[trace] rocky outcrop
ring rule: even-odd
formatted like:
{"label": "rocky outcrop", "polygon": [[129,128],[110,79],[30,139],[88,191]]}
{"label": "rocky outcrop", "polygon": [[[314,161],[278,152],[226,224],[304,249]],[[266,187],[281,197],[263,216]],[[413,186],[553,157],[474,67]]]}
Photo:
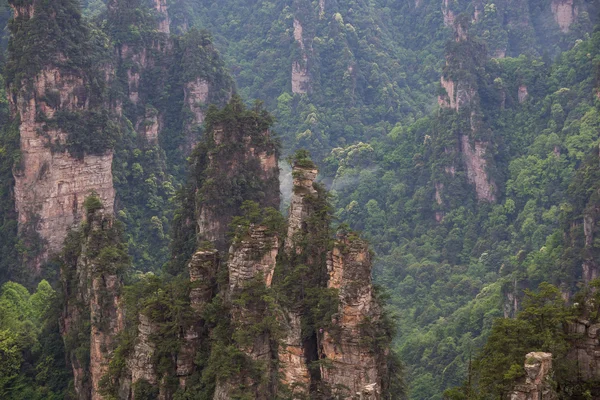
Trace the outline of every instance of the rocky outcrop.
{"label": "rocky outcrop", "polygon": [[293,24],[293,33],[295,41],[297,42],[301,53],[301,60],[294,60],[292,66],[292,77],[291,82],[292,88],[292,92],[300,94],[308,92],[310,84],[310,77],[308,71],[308,54],[304,43],[303,28],[300,21],[295,18]]}
{"label": "rocky outcrop", "polygon": [[[278,354],[280,375],[283,383],[287,385],[296,396],[307,395],[310,384],[310,375],[307,364],[306,349],[302,335],[301,318],[301,310],[291,309],[284,312],[282,319],[283,337]],[[288,227],[284,247],[286,253],[291,257],[300,255],[304,250],[300,244],[302,238],[306,233],[306,224],[313,211],[308,198],[318,195],[313,185],[319,171],[311,162],[301,165],[297,163],[292,168],[293,185],[288,218]]]}
{"label": "rocky outcrop", "polygon": [[320,359],[327,361],[321,368],[322,379],[333,389],[338,388],[343,393],[333,393],[344,398],[379,399],[385,388],[386,365],[385,360],[388,349],[378,349],[375,343],[369,343],[369,339],[374,337],[375,332],[370,330],[381,320],[382,310],[374,297],[371,276],[372,262],[367,243],[355,237],[348,236],[339,237],[329,257],[328,266],[329,277],[328,288],[339,290],[339,309],[333,320],[332,327],[323,332],[320,342]]}
{"label": "rocky outcrop", "polygon": [[[74,375],[74,387],[79,399],[99,400],[105,398],[100,394],[99,385],[102,378],[106,373],[112,353],[116,346],[117,335],[124,329],[124,319],[121,303],[122,282],[121,277],[122,268],[127,265],[128,257],[120,242],[120,236],[111,213],[100,207],[94,210],[88,210],[86,224],[79,235],[70,236],[67,240],[66,248],[71,250],[64,253],[61,275],[66,300],[61,321],[61,332],[64,337]],[[89,348],[89,362],[80,352]],[[111,249],[111,257],[106,257],[102,251],[107,248]],[[90,337],[86,344],[85,337]]]}
{"label": "rocky outcrop", "polygon": [[263,279],[266,287],[271,287],[279,246],[279,241],[277,237],[270,233],[268,228],[263,226],[252,226],[247,237],[241,238],[239,242],[234,244],[230,250],[230,256],[228,265],[229,271],[229,289],[230,293],[234,293],[244,287],[245,283],[260,275]]}
{"label": "rocky outcrop", "polygon": [[168,9],[167,0],[154,0],[154,7],[158,14],[158,32],[168,35],[170,34],[170,22],[168,13]]}
{"label": "rocky outcrop", "polygon": [[442,12],[443,16],[444,24],[447,27],[452,27],[454,26],[455,16],[454,12],[450,9],[449,5],[450,1],[448,0],[443,0],[442,7]]}
{"label": "rocky outcrop", "polygon": [[204,108],[208,102],[210,90],[209,82],[201,78],[196,78],[194,81],[188,82],[184,85],[184,104],[188,107],[191,112],[192,118],[186,122],[185,131],[186,131],[185,152],[186,154],[190,154],[200,138],[193,133],[201,126],[205,119]]}
{"label": "rocky outcrop", "polygon": [[[279,187],[279,168],[277,162],[277,147],[268,128],[256,130],[251,118],[244,118],[239,113],[239,121],[217,122],[209,128],[205,139],[209,149],[219,148],[219,151],[210,150],[200,156],[204,159],[203,178],[198,188],[205,201],[201,203],[196,211],[197,221],[198,240],[212,242],[219,251],[226,254],[228,247],[227,233],[233,217],[238,215],[243,200],[255,200],[263,207],[278,208],[280,200]],[[243,107],[239,98],[234,98],[223,112],[234,112],[234,108]],[[250,185],[255,186],[245,199],[240,199],[239,192]],[[255,124],[260,122],[254,119]]]}
{"label": "rocky outcrop", "polygon": [[[454,22],[456,43],[446,55],[446,64],[441,80],[441,85],[443,92],[438,98],[438,103],[441,108],[440,118],[452,118],[457,129],[452,131],[453,138],[446,138],[457,144],[451,147],[445,146],[439,150],[440,156],[447,160],[444,169],[445,173],[451,177],[455,177],[454,157],[448,157],[448,154],[460,154],[467,174],[467,179],[475,188],[478,201],[496,202],[496,186],[494,181],[488,174],[489,163],[491,159],[489,154],[490,142],[482,138],[491,138],[490,129],[486,130],[482,116],[477,83],[479,79],[478,66],[481,62],[485,49],[476,42],[470,39],[467,33],[468,22],[462,17]],[[438,185],[436,191],[436,198],[438,206],[443,205],[439,202],[441,189]],[[461,80],[455,78],[457,71],[461,71]],[[443,127],[441,135],[447,135],[449,131]],[[435,219],[439,222],[442,215],[438,212]],[[445,125],[448,121],[442,121],[441,126]],[[466,59],[463,54],[471,54]],[[442,110],[452,110],[452,113]]]}
{"label": "rocky outcrop", "polygon": [[576,369],[573,375],[586,382],[595,381],[600,380],[600,324],[594,324],[586,320],[579,319],[569,324],[569,332],[573,340],[567,358]]}
{"label": "rocky outcrop", "polygon": [[[111,148],[95,153],[74,154],[67,150],[70,133],[61,121],[66,116],[80,115],[90,110],[91,103],[102,101],[89,88],[92,79],[83,69],[76,66],[68,68],[55,65],[55,61],[65,58],[57,48],[58,53],[44,59],[39,71],[32,76],[25,76],[21,82],[10,82],[10,92],[14,94],[9,97],[12,118],[19,126],[21,163],[14,169],[15,185],[15,205],[18,215],[19,231],[21,235],[34,231],[42,243],[27,243],[41,249],[34,259],[26,261],[37,272],[49,255],[60,250],[69,229],[77,226],[84,216],[83,200],[94,191],[101,199],[108,214],[112,212],[115,197],[111,170],[113,155]],[[28,21],[37,12],[49,12],[37,10],[37,2],[21,6],[11,2],[20,30],[13,32],[14,36],[25,35],[31,28]],[[34,61],[18,59],[27,56],[13,52],[11,58],[13,63],[22,64]],[[74,18],[68,29],[82,29],[78,20]],[[37,15],[36,18],[56,19],[53,15]],[[39,41],[54,40],[41,37]],[[25,237],[26,243],[34,239]]]}
{"label": "rocky outcrop", "polygon": [[278,351],[279,371],[281,382],[288,387],[292,394],[293,398],[306,396],[309,392],[311,377],[307,365],[306,352],[302,335],[301,317],[299,312],[290,311],[284,314],[280,320],[283,334]]}
{"label": "rocky outcrop", "polygon": [[591,209],[586,210],[583,217],[583,228],[585,240],[584,245],[584,259],[582,265],[582,277],[585,283],[590,283],[600,275],[599,267],[595,256],[594,245],[594,241],[596,229],[596,220],[599,209],[596,207],[591,207]]}
{"label": "rocky outcrop", "polygon": [[[231,246],[228,265],[229,275],[229,289],[227,295],[232,300],[231,313],[231,322],[235,330],[246,331],[254,324],[266,317],[268,312],[262,299],[240,300],[244,295],[248,296],[253,285],[263,285],[268,289],[271,285],[277,259],[279,245],[278,238],[264,226],[252,225],[244,236],[237,239]],[[260,363],[262,371],[260,381],[251,375],[251,371],[242,371],[232,379],[218,379],[214,397],[215,400],[235,398],[235,394],[240,386],[246,387],[246,393],[252,393],[253,398],[266,400],[274,397],[275,390],[273,358],[274,351],[273,344],[273,339],[267,331],[254,336],[242,339],[238,339],[237,343],[241,351],[254,363]]]}
{"label": "rocky outcrop", "polygon": [[215,293],[215,279],[219,263],[219,256],[217,251],[213,249],[197,251],[192,258],[188,266],[189,273],[192,286],[190,290],[190,305],[194,313],[195,319],[194,324],[188,328],[184,334],[183,344],[177,356],[176,373],[180,380],[180,385],[185,386],[187,376],[191,375],[194,371],[194,358],[200,346],[200,341],[206,338],[206,331],[202,317],[202,314],[206,306],[211,300]]}
{"label": "rocky outcrop", "polygon": [[227,74],[227,70],[216,49],[213,45],[211,37],[205,32],[192,29],[181,38],[178,43],[180,50],[181,63],[182,67],[184,101],[183,116],[184,141],[182,150],[187,157],[201,138],[202,127],[209,104],[223,105],[230,100],[234,85],[231,77]]}
{"label": "rocky outcrop", "polygon": [[509,396],[509,400],[554,400],[559,399],[551,384],[552,372],[552,354],[540,352],[534,352],[527,354],[524,367],[527,376],[514,386]]}
{"label": "rocky outcrop", "polygon": [[577,17],[579,13],[578,7],[574,4],[574,0],[553,0],[551,4],[551,8],[553,16],[560,29],[564,33],[568,33],[570,28],[570,27]]}
{"label": "rocky outcrop", "polygon": [[155,368],[153,356],[156,350],[156,346],[151,337],[158,332],[158,327],[152,322],[148,316],[141,314],[139,316],[138,332],[133,349],[133,354],[127,361],[127,366],[131,374],[131,384],[135,384],[141,381],[145,381],[153,385],[157,383],[157,376]]}
{"label": "rocky outcrop", "polygon": [[293,186],[288,219],[288,228],[285,243],[286,252],[297,251],[302,251],[301,247],[296,245],[296,242],[299,238],[299,234],[303,233],[305,224],[307,219],[310,215],[311,210],[307,201],[309,196],[315,196],[317,193],[313,186],[315,180],[319,171],[313,166],[305,166],[295,165],[292,170]]}
{"label": "rocky outcrop", "polygon": [[438,97],[438,103],[440,107],[453,109],[458,112],[463,107],[470,105],[475,96],[476,92],[470,85],[459,82],[455,82],[450,79],[446,80],[442,75],[441,84],[444,89],[446,94]]}
{"label": "rocky outcrop", "polygon": [[519,103],[522,103],[526,101],[529,95],[527,86],[523,85],[520,85],[518,89],[518,99]]}
{"label": "rocky outcrop", "polygon": [[490,202],[495,202],[496,198],[496,190],[494,182],[490,179],[486,170],[487,166],[486,156],[488,144],[480,141],[476,141],[472,145],[468,135],[461,135],[461,148],[463,155],[467,172],[468,181],[475,186],[478,199]]}

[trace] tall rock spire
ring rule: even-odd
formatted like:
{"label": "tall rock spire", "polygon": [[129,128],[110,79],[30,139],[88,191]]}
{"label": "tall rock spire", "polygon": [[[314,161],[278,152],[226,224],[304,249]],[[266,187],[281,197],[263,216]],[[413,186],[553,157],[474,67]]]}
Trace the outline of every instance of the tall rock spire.
{"label": "tall rock spire", "polygon": [[82,49],[88,46],[88,31],[76,2],[68,0],[48,2],[30,0],[25,2],[9,1],[15,12],[11,30],[7,71],[7,82],[9,87],[12,122],[19,129],[21,160],[14,168],[15,186],[15,204],[18,214],[19,232],[29,250],[26,264],[37,272],[49,255],[59,251],[70,227],[76,226],[84,216],[83,200],[94,191],[104,203],[106,214],[112,213],[115,195],[111,168],[113,156],[112,146],[116,132],[106,109],[105,76],[111,77],[110,58],[100,49],[98,59],[80,57]]}

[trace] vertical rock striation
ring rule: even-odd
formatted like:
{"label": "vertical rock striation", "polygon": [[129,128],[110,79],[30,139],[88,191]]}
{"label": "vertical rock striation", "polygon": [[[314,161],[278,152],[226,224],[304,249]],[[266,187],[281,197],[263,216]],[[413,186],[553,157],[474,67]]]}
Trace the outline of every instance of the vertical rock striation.
{"label": "vertical rock striation", "polygon": [[[238,96],[234,97],[227,107],[213,115],[213,119],[208,127],[203,152],[197,162],[201,172],[198,183],[198,191],[204,200],[196,210],[198,238],[213,243],[220,252],[227,253],[227,233],[233,217],[238,214],[244,200],[255,200],[263,207],[278,208],[280,200],[279,187],[279,168],[277,162],[277,146],[271,135],[270,122],[250,110],[246,110]],[[227,115],[235,115],[234,119],[229,119]]]}
{"label": "vertical rock striation", "polygon": [[[79,399],[87,399],[98,400],[103,399],[99,389],[100,381],[107,371],[111,355],[116,346],[117,335],[124,329],[124,319],[121,303],[122,280],[121,275],[129,260],[124,247],[121,243],[119,227],[110,213],[98,204],[100,199],[92,197],[96,202],[93,209],[88,206],[86,223],[80,232],[73,231],[67,239],[65,249],[62,256],[63,265],[61,275],[66,300],[61,321],[61,328],[74,374],[74,387]],[[89,359],[84,355],[89,353]]]}
{"label": "vertical rock striation", "polygon": [[230,76],[225,72],[226,68],[213,45],[210,36],[204,32],[193,29],[185,34],[179,42],[180,52],[178,56],[181,60],[183,70],[184,116],[183,126],[184,134],[184,141],[182,147],[183,153],[188,157],[201,138],[202,125],[205,119],[207,110],[209,104],[223,105],[230,99],[234,85]]}
{"label": "vertical rock striation", "polygon": [[293,93],[302,94],[308,92],[310,85],[310,78],[308,70],[308,52],[304,41],[303,28],[301,22],[296,18],[294,18],[293,25],[293,31],[294,39],[298,45],[301,53],[301,58],[292,62],[292,75],[291,84]]}
{"label": "vertical rock striation", "polygon": [[559,398],[551,385],[550,381],[552,377],[552,353],[533,352],[526,355],[525,365],[526,377],[514,386],[512,391],[509,395],[509,400],[555,400]]}
{"label": "vertical rock striation", "polygon": [[254,335],[250,333],[253,326],[269,316],[267,306],[262,299],[254,298],[247,299],[246,296],[252,296],[254,286],[270,288],[277,259],[279,244],[279,239],[264,226],[251,225],[245,236],[239,238],[231,246],[228,265],[229,281],[228,296],[231,300],[231,323],[235,331],[247,332],[243,338],[238,337],[236,341],[238,347],[251,361],[255,368],[260,368],[261,375],[259,380],[250,370],[241,371],[235,376],[225,379],[218,377],[214,398],[216,400],[235,398],[241,389],[255,399],[272,399],[276,391],[276,387],[274,363],[274,339],[269,332],[260,332]]}
{"label": "vertical rock striation", "polygon": [[176,373],[180,381],[180,386],[184,387],[186,383],[186,378],[194,372],[194,359],[202,340],[206,340],[206,331],[202,314],[206,306],[211,300],[215,293],[215,279],[219,263],[219,256],[217,251],[213,249],[207,250],[200,250],[195,253],[188,266],[189,275],[192,286],[190,290],[190,305],[193,311],[194,319],[194,323],[184,332],[183,344],[177,356]]}
{"label": "vertical rock striation", "polygon": [[558,25],[563,33],[569,33],[570,27],[577,17],[579,13],[579,8],[574,4],[574,0],[553,0],[551,4],[551,8],[555,21]]}
{"label": "vertical rock striation", "polygon": [[[455,136],[451,139],[457,145],[452,149],[444,147],[443,151],[447,154],[460,153],[468,182],[474,186],[478,201],[496,202],[496,185],[488,170],[490,166],[490,132],[484,126],[481,110],[477,83],[479,79],[477,66],[481,63],[485,49],[478,43],[469,37],[467,33],[468,21],[462,19],[454,21],[455,41],[446,57],[446,66],[440,82],[444,93],[438,97],[438,103],[443,111],[439,117],[444,120],[453,120],[458,128],[451,133]],[[454,178],[454,165],[445,165],[446,174]],[[436,199],[441,198],[440,182],[436,182]],[[450,121],[444,121],[440,126],[448,126]],[[453,163],[454,157],[443,157]],[[461,54],[468,54],[472,57],[466,58]],[[444,136],[448,129],[442,127]],[[456,71],[462,71],[459,76]]]}
{"label": "vertical rock striation", "polygon": [[[61,1],[48,5],[35,0],[26,3],[10,1],[14,11],[14,22],[11,26],[13,46],[9,56],[9,89],[12,94],[9,98],[13,123],[19,125],[21,162],[14,170],[15,184],[15,206],[18,213],[19,231],[29,245],[39,249],[34,259],[26,260],[30,267],[37,272],[49,255],[59,251],[69,229],[77,225],[84,216],[83,199],[95,191],[105,205],[107,214],[112,212],[115,195],[111,170],[113,152],[109,145],[78,148],[72,143],[83,140],[72,137],[84,135],[102,135],[104,132],[92,132],[86,120],[92,117],[89,113],[105,106],[103,99],[94,86],[94,79],[102,80],[93,73],[101,74],[99,70],[111,71],[107,65],[93,66],[82,61],[73,61],[67,66],[69,49],[47,47],[46,42],[54,43],[53,35],[69,35],[71,31],[78,31],[77,45],[83,46],[87,37],[87,28],[83,23],[78,9]],[[31,49],[17,47],[30,34],[41,35]],[[47,23],[56,28],[38,32],[40,24]],[[64,18],[65,9],[74,14],[72,18]],[[25,71],[16,66],[30,65]]]}
{"label": "vertical rock striation", "polygon": [[[302,321],[302,309],[292,308],[285,311],[282,320],[284,334],[278,354],[279,362],[279,369],[283,383],[287,384],[294,393],[300,396],[307,395],[310,387],[311,377],[307,363],[307,351],[303,337],[301,319]],[[310,163],[304,165],[297,163],[292,168],[293,186],[288,218],[288,227],[284,247],[286,253],[289,258],[301,255],[304,251],[301,243],[307,230],[307,222],[313,211],[309,199],[318,195],[314,187],[314,183],[318,173],[317,167]]]}
{"label": "vertical rock striation", "polygon": [[327,287],[339,291],[339,312],[334,316],[332,327],[324,331],[320,344],[320,358],[331,362],[321,367],[321,373],[324,381],[334,390],[340,391],[336,395],[341,395],[345,398],[359,398],[378,399],[386,388],[386,358],[388,349],[378,349],[375,340],[375,331],[371,330],[381,321],[382,309],[374,297],[371,276],[372,262],[367,243],[355,237],[343,236],[337,240],[328,260],[329,283]]}

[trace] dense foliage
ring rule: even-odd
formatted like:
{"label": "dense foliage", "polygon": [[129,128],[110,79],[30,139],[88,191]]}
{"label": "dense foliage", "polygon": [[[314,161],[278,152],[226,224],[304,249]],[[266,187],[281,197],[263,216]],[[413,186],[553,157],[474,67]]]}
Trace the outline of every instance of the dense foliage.
{"label": "dense foliage", "polygon": [[8,282],[1,286],[0,294],[0,397],[7,399],[57,399],[64,399],[68,389],[69,373],[64,362],[65,357],[63,343],[59,331],[58,321],[60,314],[60,296],[53,290],[48,282],[44,280],[38,284],[36,291],[32,294],[24,287],[16,283]]}
{"label": "dense foliage", "polygon": [[[118,195],[117,208],[135,271],[128,293],[129,326],[136,327],[138,312],[152,315],[166,344],[157,355],[162,373],[172,368],[168,355],[182,343],[178,331],[187,327],[189,290],[180,275],[197,245],[195,219],[199,201],[227,205],[230,216],[238,215],[244,200],[264,201],[255,172],[235,178],[206,176],[207,153],[217,148],[210,138],[217,124],[228,124],[233,132],[251,122],[256,132],[273,127],[281,134],[284,154],[307,147],[322,166],[322,180],[330,189],[334,216],[369,238],[378,257],[376,280],[388,289],[399,329],[395,344],[406,364],[412,399],[440,399],[445,388],[461,385],[472,369],[478,376],[479,392],[503,393],[511,379],[520,375],[523,355],[534,349],[553,350],[560,358],[569,340],[554,330],[570,318],[551,286],[541,285],[541,295],[523,292],[548,281],[564,292],[573,292],[585,277],[581,265],[598,255],[598,244],[586,245],[583,217],[597,218],[599,168],[597,151],[600,126],[600,32],[592,30],[598,18],[599,1],[577,2],[581,8],[567,32],[558,27],[549,1],[456,1],[443,3],[431,0],[271,1],[264,0],[168,1],[172,38],[156,30],[164,19],[147,0],[117,2],[111,10],[102,0],[83,0],[83,18],[77,1],[39,1],[35,19],[25,22],[19,18],[7,23],[13,37],[3,75],[12,95],[22,83],[27,90],[37,71],[52,64],[85,78],[92,103],[88,112],[59,112],[46,124],[63,128],[69,135],[66,145],[53,151],[68,151],[76,157],[115,148],[114,179]],[[56,327],[32,310],[8,319],[34,323],[26,342],[20,340],[24,327],[0,324],[1,344],[7,353],[0,367],[10,379],[0,385],[23,399],[64,394],[64,378],[36,378],[33,370],[63,357],[57,347],[41,357],[39,340],[58,337]],[[9,278],[30,284],[18,261],[31,255],[39,245],[32,236],[18,236],[13,200],[13,167],[19,168],[18,119],[9,124],[7,96],[0,91],[0,283]],[[240,303],[260,294],[267,308],[272,297],[305,310],[304,331],[307,338],[327,319],[331,296],[323,290],[309,290],[323,281],[323,274],[303,256],[278,266],[289,278],[271,292],[258,287]],[[239,367],[230,326],[220,325],[217,317],[230,309],[217,297],[204,318],[222,335],[223,359],[204,364],[210,357],[206,347],[198,364],[205,373],[190,379],[198,393],[211,393],[214,375]],[[276,122],[259,107],[245,107],[238,96],[224,109],[204,107],[207,125],[191,127],[192,113],[185,101],[185,83],[204,79],[212,85],[209,102],[224,105],[234,91],[231,72],[242,99],[261,98],[277,118]],[[495,183],[496,200],[479,202],[462,161],[461,135],[487,143],[485,174]],[[446,95],[438,82],[440,77],[467,84],[475,92],[469,107],[458,112],[437,107],[436,95]],[[305,243],[320,259],[331,246],[329,228],[316,227]],[[291,93],[290,75],[294,61],[307,68],[310,78],[308,93]],[[192,178],[186,182],[186,136],[191,130],[194,140],[205,137],[191,158]],[[115,81],[105,83],[101,69],[109,58],[127,53],[115,63]],[[531,327],[549,303],[557,313],[552,325]],[[158,120],[162,128],[157,143],[148,143],[140,132]],[[134,103],[129,92],[129,73],[139,73],[139,100]],[[131,348],[135,328],[129,328],[118,352],[121,362]],[[154,396],[152,387],[141,383],[136,391],[141,398]],[[455,41],[454,21],[469,34],[466,40]],[[520,314],[506,298],[524,298]],[[31,297],[13,284],[5,284],[23,300]],[[14,313],[13,299],[0,305],[0,312]],[[6,2],[0,1],[0,25],[7,20]],[[324,214],[329,207],[321,196],[314,204]],[[302,44],[294,39],[295,26],[302,26]],[[151,60],[145,68],[138,66],[141,53]],[[152,276],[165,264],[170,275]],[[57,95],[47,92],[44,101],[51,105]],[[117,119],[111,111],[122,104],[122,116]],[[31,4],[30,0],[9,0],[16,6]],[[514,349],[509,355],[499,353],[508,344]],[[231,142],[230,153],[243,142]]]}

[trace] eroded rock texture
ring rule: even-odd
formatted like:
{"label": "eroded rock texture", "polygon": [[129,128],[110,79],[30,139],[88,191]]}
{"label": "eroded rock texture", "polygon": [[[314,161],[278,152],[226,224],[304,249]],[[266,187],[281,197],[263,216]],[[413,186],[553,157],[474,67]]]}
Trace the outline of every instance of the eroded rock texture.
{"label": "eroded rock texture", "polygon": [[368,341],[373,338],[373,328],[381,318],[382,310],[374,297],[371,276],[372,262],[367,243],[355,237],[343,236],[338,239],[331,253],[328,263],[329,280],[328,287],[339,291],[339,310],[333,321],[332,328],[324,331],[320,343],[320,358],[331,362],[331,368],[326,363],[321,369],[322,378],[334,392],[334,395],[341,395],[345,398],[359,398],[378,399],[386,387],[385,378],[387,374],[385,361],[388,349],[378,349],[375,344]]}
{"label": "eroded rock texture", "polygon": [[308,51],[304,42],[303,28],[301,22],[296,18],[294,18],[293,27],[293,32],[294,38],[300,49],[302,59],[293,61],[292,66],[292,78],[291,80],[292,92],[301,94],[308,92],[310,85],[310,78],[308,70]]}
{"label": "eroded rock texture", "polygon": [[570,27],[577,17],[579,13],[578,7],[574,4],[574,0],[553,0],[551,4],[551,9],[555,20],[558,25],[563,33],[569,32]]}
{"label": "eroded rock texture", "polygon": [[[255,285],[263,286],[267,288],[271,286],[276,263],[279,246],[278,238],[264,226],[251,226],[248,232],[231,246],[228,263],[229,277],[228,295],[232,301],[231,312],[231,323],[236,331],[250,331],[251,327],[265,318],[269,318],[267,306],[260,298],[245,299]],[[260,363],[262,371],[260,379],[256,379],[251,371],[240,371],[237,376],[227,379],[218,378],[214,396],[215,400],[235,398],[243,388],[244,393],[249,394],[256,399],[272,399],[276,392],[274,361],[274,341],[268,332],[264,332],[248,337],[238,338],[236,341],[241,351],[254,363]]]}
{"label": "eroded rock texture", "polygon": [[555,400],[559,398],[551,385],[552,373],[552,354],[540,352],[527,353],[525,364],[526,377],[520,382],[514,386],[513,390],[509,395],[509,400]]}
{"label": "eroded rock texture", "polygon": [[[69,132],[62,121],[69,116],[82,115],[101,99],[90,89],[90,77],[83,67],[64,67],[65,56],[57,48],[52,55],[46,55],[37,72],[22,77],[21,81],[10,82],[10,90],[13,94],[9,99],[12,117],[19,129],[21,159],[20,164],[14,169],[15,183],[15,206],[18,213],[19,232],[26,237],[27,244],[40,249],[35,258],[27,261],[30,267],[38,272],[42,264],[50,255],[60,250],[69,229],[77,225],[84,217],[83,200],[94,191],[101,199],[108,214],[112,212],[115,195],[111,170],[113,155],[111,148],[103,149],[93,154],[86,152],[70,152],[69,135],[82,132]],[[14,40],[27,33],[37,21],[30,19],[37,13],[36,18],[52,20],[56,18],[47,7],[41,8],[36,0],[27,5],[11,4],[15,12]],[[20,53],[15,52],[11,53],[12,63],[33,63],[24,52]],[[70,25],[63,29],[83,29],[79,19],[73,18]],[[41,37],[41,41],[54,39]],[[32,243],[41,240],[39,245]],[[82,126],[76,129],[86,129]]]}
{"label": "eroded rock texture", "polygon": [[569,332],[573,338],[572,345],[567,357],[577,369],[575,376],[586,382],[595,381],[600,380],[600,324],[592,324],[588,321],[579,319],[569,324]]}
{"label": "eroded rock texture", "polygon": [[305,228],[306,222],[310,215],[311,209],[307,198],[310,196],[315,196],[318,192],[314,189],[313,185],[319,171],[314,166],[304,166],[295,165],[292,172],[293,180],[293,188],[288,219],[288,228],[285,243],[286,252],[302,252],[302,247],[296,244]]}
{"label": "eroded rock texture", "polygon": [[[107,371],[112,353],[116,346],[117,335],[124,329],[124,319],[121,303],[122,282],[121,278],[122,270],[128,263],[128,257],[120,242],[120,235],[110,212],[103,208],[88,212],[86,225],[78,232],[73,232],[67,239],[66,249],[63,258],[64,262],[61,275],[66,300],[61,321],[61,329],[74,374],[74,387],[79,399],[89,399],[96,400],[103,399],[99,389],[100,381]],[[89,348],[89,361],[82,353]]]}
{"label": "eroded rock texture", "polygon": [[[482,57],[485,50],[469,38],[465,22],[458,20],[454,22],[456,49],[447,54],[447,63],[440,83],[445,92],[438,97],[438,103],[442,110],[452,110],[452,112],[445,111],[442,116],[442,126],[447,126],[449,119],[458,122],[458,128],[451,134],[455,135],[452,139],[456,144],[453,148],[445,147],[443,153],[461,155],[468,182],[473,185],[479,201],[495,202],[497,187],[494,180],[489,173],[490,162],[493,158],[490,153],[491,144],[489,140],[491,133],[486,128],[482,118],[479,95],[477,87],[478,73],[475,67],[479,61],[477,57]],[[446,174],[454,179],[455,173],[454,158],[443,155],[452,164],[444,166]],[[442,191],[440,186],[441,182],[436,182],[436,202],[441,206]],[[461,80],[453,77],[456,71],[467,69]],[[465,52],[473,56],[472,60],[466,61],[460,52]],[[438,211],[435,218],[440,222],[443,218],[443,212]],[[470,68],[466,68],[467,61],[473,64]],[[445,127],[442,135],[448,135]],[[528,96],[525,90],[524,98]]]}
{"label": "eroded rock texture", "polygon": [[[278,352],[279,366],[282,382],[288,385],[292,392],[299,396],[308,394],[311,381],[310,373],[308,369],[305,340],[303,339],[301,322],[303,310],[296,308],[285,310],[281,319],[283,330],[283,338]],[[301,244],[304,237],[307,233],[307,221],[313,212],[310,199],[318,195],[314,185],[318,172],[317,168],[311,164],[301,165],[296,163],[292,168],[293,186],[288,217],[288,227],[284,247],[288,257],[300,256],[305,250]]]}
{"label": "eroded rock texture", "polygon": [[[218,123],[207,133],[207,141],[212,149],[214,145],[219,151],[208,150],[199,161],[205,174],[198,187],[205,201],[196,209],[198,238],[213,243],[220,252],[226,254],[228,243],[227,233],[233,217],[238,215],[242,200],[254,200],[264,207],[278,208],[280,199],[279,188],[279,168],[277,162],[277,148],[269,130],[253,131],[247,128],[241,128],[235,123]],[[238,107],[237,103],[227,107]],[[253,186],[251,193],[248,186]]]}

